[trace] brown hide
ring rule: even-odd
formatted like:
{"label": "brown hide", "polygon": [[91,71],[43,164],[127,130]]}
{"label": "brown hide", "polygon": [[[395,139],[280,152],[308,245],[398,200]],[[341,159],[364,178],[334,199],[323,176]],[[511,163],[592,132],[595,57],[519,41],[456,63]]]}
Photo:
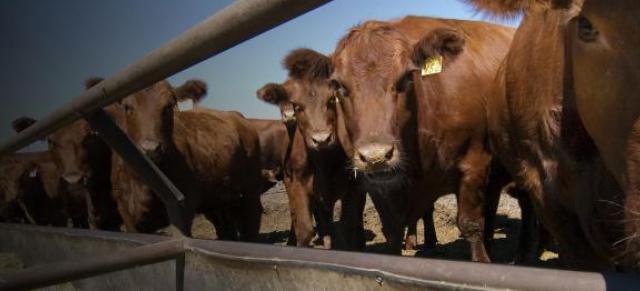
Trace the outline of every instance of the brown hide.
{"label": "brown hide", "polygon": [[[472,260],[489,262],[483,241],[485,228],[490,229],[491,222],[485,225],[485,206],[492,204],[505,181],[503,177],[487,186],[492,158],[485,142],[486,123],[485,114],[486,99],[491,97],[487,89],[492,82],[501,60],[507,53],[513,30],[505,27],[478,22],[414,17],[410,16],[394,22],[370,21],[352,29],[348,35],[341,40],[333,57],[335,68],[333,76],[345,127],[339,140],[349,142],[350,156],[358,178],[372,196],[383,222],[383,231],[394,252],[399,251],[405,223],[418,220],[439,196],[457,192],[459,202],[458,223],[462,233],[471,244]],[[421,77],[419,69],[426,59],[435,55],[443,56],[444,71],[438,74]],[[488,190],[490,198],[484,197]]]}
{"label": "brown hide", "polygon": [[[497,81],[500,98],[490,105],[489,116],[492,141],[508,169],[517,176],[517,182],[529,191],[546,226],[558,242],[563,260],[570,266],[584,269],[607,270],[616,266],[637,267],[640,256],[640,242],[637,219],[640,208],[637,180],[637,155],[640,139],[636,130],[640,114],[640,102],[636,96],[640,59],[635,51],[640,43],[640,32],[635,23],[640,11],[640,3],[636,1],[605,1],[599,0],[551,1],[538,1],[546,7],[522,7],[525,15]],[[499,15],[504,12],[483,1],[471,1],[480,8]]]}
{"label": "brown hide", "polygon": [[[121,106],[123,111],[120,122],[134,142],[148,154],[187,197],[190,224],[194,213],[203,213],[215,226],[219,237],[223,239],[236,239],[239,231],[242,240],[255,241],[258,235],[262,207],[259,200],[260,188],[260,179],[259,142],[257,134],[249,122],[238,113],[213,110],[199,107],[195,110],[180,112],[175,108],[178,100],[184,98],[200,98],[206,91],[206,84],[199,81],[190,81],[178,88],[172,88],[167,81],[162,81],[124,99]],[[133,175],[124,175],[114,171],[114,183],[121,184],[136,191],[127,196],[127,191],[119,191],[117,198],[119,207],[128,229],[136,230],[142,227],[148,231],[154,230],[159,225],[141,226],[145,222],[156,222],[151,217],[164,216],[163,209],[152,206],[158,203],[157,198]],[[123,161],[115,161],[121,166]]]}
{"label": "brown hide", "polygon": [[[336,100],[328,79],[332,68],[329,57],[309,49],[296,49],[286,56],[283,62],[284,66],[289,72],[289,77],[282,85],[271,83],[266,85],[257,92],[258,98],[279,107],[283,113],[286,108],[282,106],[290,103],[294,110],[295,126],[290,128],[291,139],[284,167],[284,180],[289,198],[293,232],[295,236],[295,243],[299,246],[308,246],[314,235],[312,218],[316,218],[318,234],[326,248],[332,248],[335,232],[333,228],[333,209],[337,200],[350,196],[363,196],[348,193],[351,180],[347,170],[347,160],[343,149],[338,145],[336,127]],[[348,221],[345,233],[348,237],[345,242],[345,247],[352,249],[361,247],[363,243],[356,228],[361,228],[361,210],[344,211],[343,219]],[[357,208],[365,202],[348,199],[344,209]],[[292,237],[289,243],[294,243]]]}

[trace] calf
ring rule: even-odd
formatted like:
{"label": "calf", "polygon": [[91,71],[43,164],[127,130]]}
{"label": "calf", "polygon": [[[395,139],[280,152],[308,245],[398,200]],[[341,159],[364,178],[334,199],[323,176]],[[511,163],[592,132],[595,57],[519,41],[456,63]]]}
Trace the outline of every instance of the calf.
{"label": "calf", "polygon": [[[238,227],[241,240],[256,241],[259,231],[262,208],[260,201],[260,148],[257,134],[249,122],[236,112],[226,112],[203,108],[181,112],[176,110],[176,102],[188,98],[201,99],[206,93],[206,83],[192,80],[177,88],[173,88],[167,81],[161,81],[124,99],[120,105],[119,121],[132,140],[152,159],[186,196],[187,207],[192,219],[193,213],[203,213],[215,226],[219,237],[223,239],[236,239]],[[144,184],[116,156],[118,168],[113,173],[114,182],[121,188],[114,193],[128,230],[140,230],[144,222],[156,223],[155,219],[145,219],[158,215],[166,217],[154,204],[159,202]]]}
{"label": "calf", "polygon": [[[486,122],[484,105],[489,95],[486,84],[491,83],[500,62],[507,52],[513,31],[509,28],[478,22],[411,17],[391,22],[369,21],[353,29],[339,43],[333,56],[334,72],[332,77],[335,93],[340,101],[340,119],[344,119],[344,128],[339,130],[342,134],[339,139],[347,149],[356,174],[363,187],[369,192],[382,220],[383,231],[393,252],[400,252],[405,224],[418,220],[439,196],[450,193],[458,193],[458,225],[462,234],[471,243],[471,256],[473,261],[490,262],[484,242],[492,231],[491,218],[495,213],[494,206],[501,189],[508,179],[499,175],[489,178],[492,167],[492,156],[486,143]],[[486,214],[490,219],[485,223]]]}
{"label": "calf", "polygon": [[[289,79],[283,84],[267,84],[257,92],[258,98],[264,101],[281,107],[285,123],[288,119],[285,113],[289,106],[294,110],[295,124],[284,166],[284,180],[289,199],[294,234],[297,246],[308,246],[314,235],[312,220],[312,212],[317,219],[318,235],[322,240],[325,248],[332,248],[332,239],[335,235],[333,228],[333,209],[337,200],[348,195],[350,180],[347,170],[347,157],[337,141],[336,124],[336,102],[329,81],[331,70],[330,58],[309,49],[298,49],[290,53],[284,60],[284,66],[289,72]],[[357,237],[346,243],[355,249],[357,244],[363,245],[363,242],[356,243]],[[346,203],[343,214],[352,204]],[[352,235],[359,232],[352,230],[347,234]]]}
{"label": "calf", "polygon": [[524,17],[496,81],[496,97],[488,105],[490,138],[504,164],[516,178],[517,183],[528,191],[546,227],[558,242],[561,259],[571,267],[602,270],[615,268],[637,268],[640,258],[640,186],[638,180],[640,137],[640,101],[635,94],[639,85],[640,55],[636,52],[640,41],[640,34],[636,24],[640,11],[640,2],[632,0],[609,1],[594,0],[491,1],[469,0],[479,8],[497,15],[510,16],[524,12]]}
{"label": "calf", "polygon": [[[97,135],[93,133],[87,121],[79,120],[47,136],[47,142],[52,161],[56,166],[60,176],[60,186],[69,197],[74,197],[69,203],[73,204],[73,212],[78,213],[78,226],[86,226],[99,229],[118,231],[122,223],[122,219],[118,213],[116,204],[111,194],[112,187],[111,180],[111,150]],[[97,78],[90,78],[84,83],[87,90],[102,80]],[[23,118],[15,121],[15,125],[24,126],[29,124],[29,118]],[[81,223],[79,222],[84,215],[88,221]],[[106,109],[111,111],[113,106]]]}

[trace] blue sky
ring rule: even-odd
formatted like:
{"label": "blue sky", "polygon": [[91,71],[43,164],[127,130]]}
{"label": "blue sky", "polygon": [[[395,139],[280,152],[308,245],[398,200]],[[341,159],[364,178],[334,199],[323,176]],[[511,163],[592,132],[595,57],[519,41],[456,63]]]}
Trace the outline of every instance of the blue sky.
{"label": "blue sky", "polygon": [[[0,99],[0,138],[5,139],[11,135],[10,121],[24,114],[39,118],[55,108],[64,104],[82,92],[82,81],[89,76],[108,76],[120,70],[232,2],[228,0],[153,0],[112,0],[108,1],[88,0],[21,0],[0,2],[0,26],[2,38],[0,46],[0,80],[3,95]],[[287,74],[280,66],[281,59],[291,50],[300,47],[309,47],[324,53],[332,52],[336,43],[349,28],[361,22],[371,19],[389,20],[411,14],[416,15],[463,19],[482,19],[482,15],[476,15],[470,7],[456,0],[336,0],[173,76],[170,80],[175,86],[192,77],[205,80],[211,89],[203,105],[226,110],[237,110],[250,117],[278,118],[277,109],[256,99],[255,91],[267,82],[282,82]],[[505,23],[514,26],[516,22]]]}

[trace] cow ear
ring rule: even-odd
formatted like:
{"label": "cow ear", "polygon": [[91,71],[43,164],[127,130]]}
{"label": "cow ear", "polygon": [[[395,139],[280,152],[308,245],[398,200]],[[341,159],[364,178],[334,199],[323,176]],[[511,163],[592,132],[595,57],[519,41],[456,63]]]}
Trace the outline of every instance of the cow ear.
{"label": "cow ear", "polygon": [[293,78],[304,79],[328,79],[333,71],[333,67],[330,58],[327,56],[310,49],[302,48],[301,49],[297,49],[288,54],[283,61],[283,65],[289,72],[289,76]]}
{"label": "cow ear", "polygon": [[207,85],[204,81],[198,80],[192,80],[187,81],[181,86],[175,89],[176,96],[178,101],[182,101],[186,99],[190,99],[193,100],[194,104],[202,100],[206,96],[207,92]]}
{"label": "cow ear", "polygon": [[446,28],[439,28],[430,32],[418,42],[414,48],[413,59],[414,64],[421,67],[427,59],[439,56],[443,56],[445,60],[454,58],[464,50],[465,40],[463,34],[457,30]]}
{"label": "cow ear", "polygon": [[509,18],[514,17],[525,11],[542,10],[551,8],[558,9],[569,9],[577,0],[464,0],[468,3],[475,7],[479,11],[484,12],[490,15]]}
{"label": "cow ear", "polygon": [[35,123],[36,123],[36,120],[32,118],[28,117],[22,117],[15,119],[12,123],[12,127],[14,131],[18,133],[21,132],[29,127]]}
{"label": "cow ear", "polygon": [[273,83],[268,83],[261,88],[256,92],[257,98],[265,102],[275,105],[277,105],[284,101],[288,100],[288,95],[285,89],[282,85]]}
{"label": "cow ear", "polygon": [[91,77],[87,79],[86,79],[84,83],[85,87],[85,89],[89,89],[93,87],[105,79],[98,77]]}

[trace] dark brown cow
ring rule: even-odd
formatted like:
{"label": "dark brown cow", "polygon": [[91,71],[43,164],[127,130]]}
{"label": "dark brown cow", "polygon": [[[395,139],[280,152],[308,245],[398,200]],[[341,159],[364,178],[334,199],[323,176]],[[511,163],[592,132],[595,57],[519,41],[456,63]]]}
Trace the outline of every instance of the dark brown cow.
{"label": "dark brown cow", "polygon": [[59,185],[59,176],[48,152],[32,152],[30,153],[19,153],[0,158],[0,220],[12,222],[24,222],[41,225],[66,226],[68,218],[76,218],[67,214],[69,197],[60,192]]}
{"label": "dark brown cow", "polygon": [[[47,136],[47,142],[52,159],[57,168],[61,178],[61,186],[67,194],[80,200],[74,202],[73,212],[79,213],[87,213],[89,228],[119,231],[122,221],[117,209],[116,203],[111,194],[112,187],[111,180],[111,150],[90,128],[89,124],[84,120],[79,120]],[[90,88],[102,80],[97,78],[90,78],[85,83],[85,89]],[[28,124],[28,118],[15,120],[14,125],[23,126]],[[108,111],[113,109],[109,106]]]}
{"label": "dark brown cow", "polygon": [[598,0],[566,0],[512,1],[508,2],[475,0],[470,2],[491,13],[508,16],[524,12],[524,18],[517,32],[508,56],[498,76],[497,89],[500,97],[489,104],[489,121],[492,141],[505,164],[516,177],[518,184],[528,190],[546,226],[558,242],[562,259],[572,267],[602,270],[619,266],[636,268],[640,260],[640,221],[640,186],[638,182],[640,134],[640,99],[636,97],[640,83],[640,59],[637,50],[640,40],[637,19],[640,14],[640,2],[631,0],[610,1]]}
{"label": "dark brown cow", "polygon": [[[437,198],[447,193],[458,193],[458,225],[463,235],[471,244],[472,261],[490,262],[484,243],[486,229],[492,233],[491,219],[485,223],[485,214],[492,219],[495,210],[484,208],[494,204],[505,179],[491,179],[493,185],[487,185],[493,158],[486,145],[485,103],[490,94],[487,90],[502,59],[507,53],[513,30],[508,28],[479,22],[412,17],[407,17],[393,22],[369,21],[353,29],[341,40],[333,57],[335,68],[333,76],[336,93],[340,100],[340,119],[344,119],[344,128],[340,128],[340,140],[348,151],[358,178],[370,194],[382,220],[384,234],[393,251],[400,252],[405,223],[415,221],[429,209]],[[426,62],[432,66],[432,71],[421,78],[420,69]]]}
{"label": "dark brown cow", "polygon": [[[347,195],[350,180],[347,171],[347,159],[344,152],[337,142],[335,100],[329,81],[331,66],[329,57],[308,49],[298,49],[290,53],[284,60],[283,64],[289,72],[289,79],[283,84],[267,84],[257,92],[258,98],[266,102],[280,106],[282,113],[287,109],[282,106],[292,106],[295,113],[295,131],[291,137],[290,152],[286,158],[284,174],[292,218],[292,224],[297,246],[308,246],[314,235],[312,220],[312,212],[318,223],[318,236],[323,239],[324,247],[331,248],[335,232],[333,228],[333,209],[337,200]],[[360,237],[355,236],[347,241],[349,249],[361,247]],[[360,233],[351,229],[349,235]],[[344,208],[351,207],[350,201]]]}
{"label": "dark brown cow", "polygon": [[[203,213],[215,226],[219,237],[223,239],[236,239],[238,228],[241,240],[256,241],[259,230],[262,211],[260,200],[260,179],[259,142],[257,134],[249,122],[236,112],[224,112],[200,107],[194,110],[181,112],[176,110],[176,102],[187,98],[198,99],[206,95],[206,84],[200,81],[189,81],[180,87],[174,88],[166,81],[161,81],[124,99],[121,105],[122,115],[119,119],[129,136],[148,156],[152,157],[155,162],[186,196],[189,210],[193,213]],[[114,171],[114,183],[125,186],[117,191],[116,198],[128,230],[139,230],[140,224],[153,213],[164,212],[153,205],[159,200],[125,166],[123,171]],[[117,164],[122,167],[121,159]]]}
{"label": "dark brown cow", "polygon": [[249,119],[249,120],[258,134],[260,142],[260,154],[263,182],[262,192],[266,191],[275,185],[278,181],[282,181],[284,176],[283,169],[290,142],[289,133],[283,120]]}

